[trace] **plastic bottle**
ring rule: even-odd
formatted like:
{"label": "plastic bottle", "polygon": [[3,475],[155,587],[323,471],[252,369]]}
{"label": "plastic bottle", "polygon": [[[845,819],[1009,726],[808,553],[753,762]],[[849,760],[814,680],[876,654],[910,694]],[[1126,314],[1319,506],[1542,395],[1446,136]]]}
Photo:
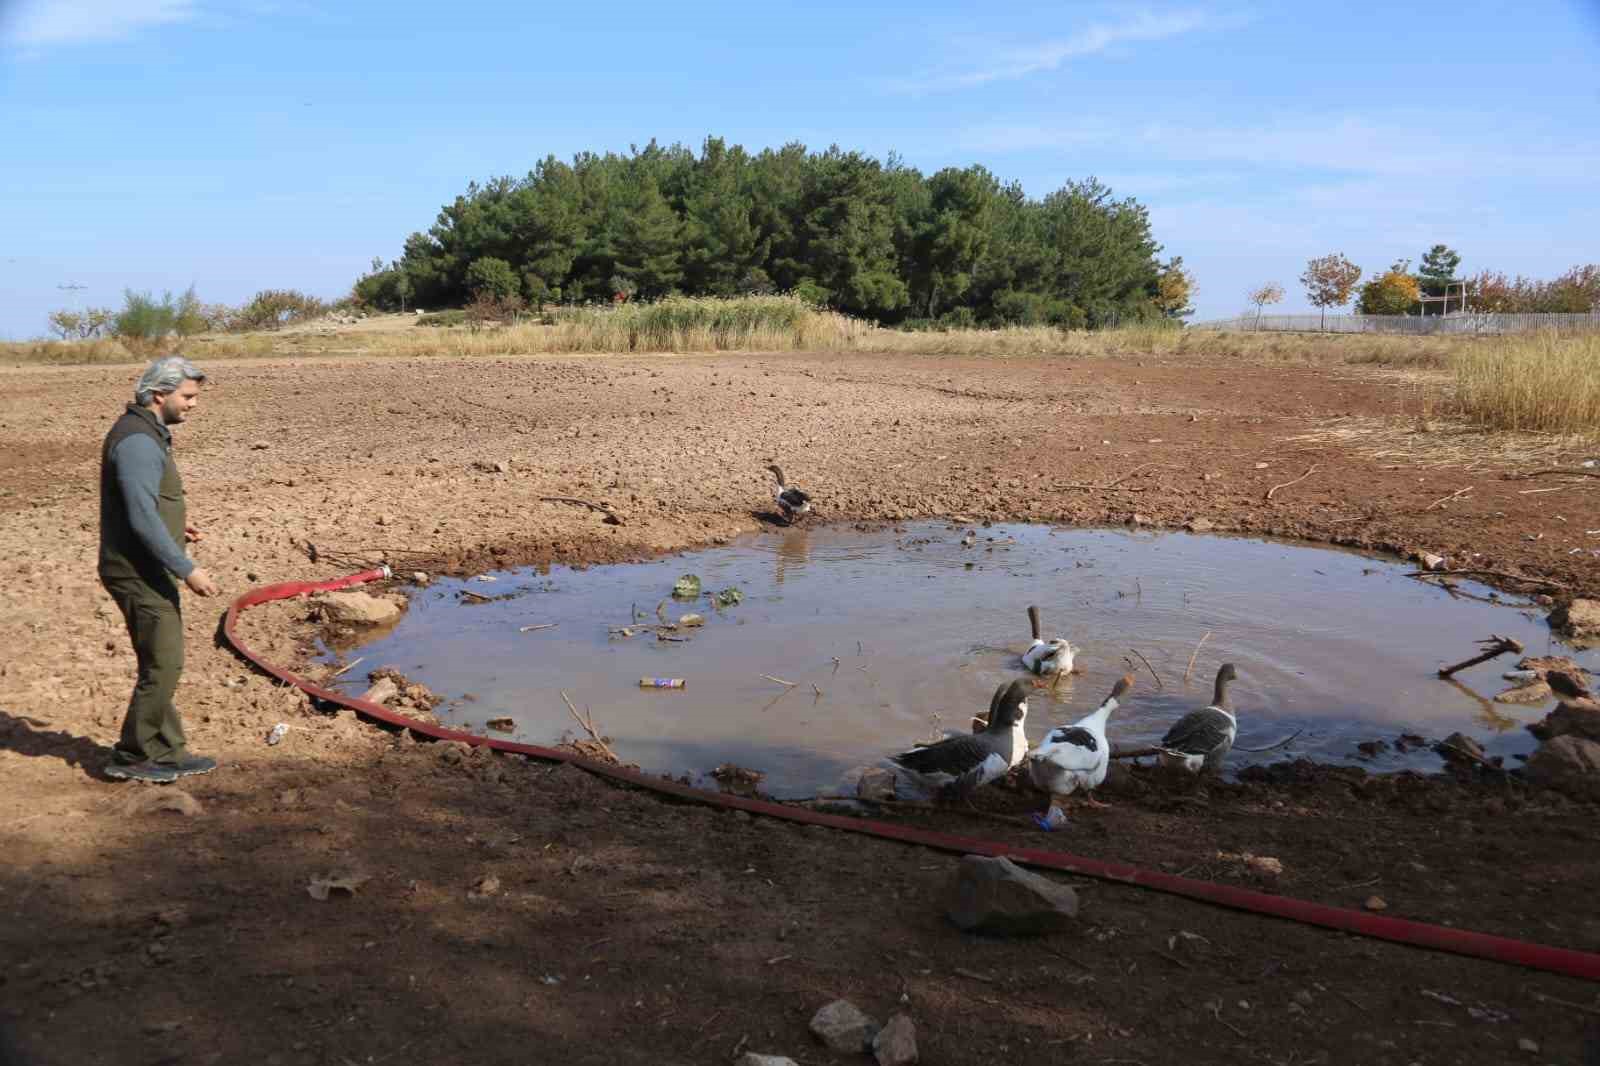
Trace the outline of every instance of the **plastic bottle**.
{"label": "plastic bottle", "polygon": [[652,678],[646,677],[640,679],[639,683],[641,688],[659,688],[680,689],[685,687],[686,683],[685,679],[677,678]]}

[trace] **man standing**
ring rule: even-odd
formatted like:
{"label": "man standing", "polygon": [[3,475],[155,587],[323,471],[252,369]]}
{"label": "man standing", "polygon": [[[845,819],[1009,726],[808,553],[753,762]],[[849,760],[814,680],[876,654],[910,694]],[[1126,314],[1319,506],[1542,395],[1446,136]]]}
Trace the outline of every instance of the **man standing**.
{"label": "man standing", "polygon": [[187,525],[183,486],[171,452],[170,426],[183,423],[197,405],[205,375],[186,359],[176,355],[155,360],[138,379],[134,400],[109,431],[102,449],[99,577],[123,614],[137,658],[138,675],[112,761],[104,770],[109,777],[167,784],[182,776],[207,773],[216,768],[215,759],[188,754],[181,721],[173,699],[183,667],[184,639],[177,578],[202,597],[220,591],[209,575],[186,556],[182,543],[199,539],[199,533]]}

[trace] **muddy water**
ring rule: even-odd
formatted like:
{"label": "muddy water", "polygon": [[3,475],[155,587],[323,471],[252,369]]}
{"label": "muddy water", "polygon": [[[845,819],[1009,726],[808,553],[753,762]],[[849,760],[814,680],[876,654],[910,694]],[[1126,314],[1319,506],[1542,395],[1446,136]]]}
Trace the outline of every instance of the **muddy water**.
{"label": "muddy water", "polygon": [[[488,718],[512,716],[520,741],[552,743],[574,728],[559,691],[588,708],[621,757],[652,771],[697,775],[727,761],[765,772],[764,789],[778,796],[814,795],[848,770],[947,729],[966,729],[1000,682],[1021,676],[1017,656],[1028,644],[1027,604],[1041,606],[1047,630],[1078,644],[1081,675],[1031,699],[1027,730],[1032,738],[1092,710],[1139,650],[1165,683],[1159,687],[1141,662],[1133,697],[1112,720],[1113,742],[1132,746],[1156,740],[1177,716],[1209,700],[1211,678],[1224,660],[1236,663],[1241,746],[1261,747],[1302,729],[1296,741],[1267,755],[1234,754],[1229,767],[1299,755],[1384,769],[1436,767],[1431,753],[1358,755],[1356,743],[1410,731],[1434,740],[1460,729],[1507,757],[1533,749],[1524,727],[1550,707],[1491,704],[1514,657],[1464,671],[1457,687],[1432,676],[1439,664],[1467,658],[1490,632],[1520,638],[1532,654],[1564,651],[1535,612],[1461,599],[1403,576],[1408,566],[1351,553],[1239,538],[1008,526],[975,529],[976,543],[964,545],[965,528],[932,521],[879,532],[825,529],[754,535],[728,546],[637,565],[503,572],[492,582],[440,582],[416,594],[410,613],[393,632],[359,650],[369,662],[396,665],[452,701],[440,711],[452,726],[481,732]],[[669,618],[694,610],[707,622],[669,643],[647,630],[626,638],[609,633],[638,614],[652,623],[663,598]],[[676,578],[698,574],[706,594],[733,586],[744,592],[739,606],[668,599]],[[683,690],[641,690],[640,677],[685,678]],[[1187,683],[1183,674],[1198,641],[1209,631]],[[507,599],[470,603],[463,590]],[[520,627],[552,623],[557,627],[521,633]],[[1600,659],[1576,656],[1593,670]]]}

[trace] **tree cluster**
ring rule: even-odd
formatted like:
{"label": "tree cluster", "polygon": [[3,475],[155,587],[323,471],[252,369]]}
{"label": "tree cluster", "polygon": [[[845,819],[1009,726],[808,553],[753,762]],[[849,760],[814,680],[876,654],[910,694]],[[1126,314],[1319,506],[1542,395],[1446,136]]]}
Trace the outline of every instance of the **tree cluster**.
{"label": "tree cluster", "polygon": [[599,302],[673,294],[726,295],[791,291],[815,303],[887,323],[928,321],[1079,326],[1189,314],[1194,284],[1178,259],[1162,263],[1145,208],[1093,179],[1074,181],[1037,201],[976,165],[924,175],[891,155],[885,162],[836,147],[816,153],[797,143],[753,154],[709,136],[698,154],[682,146],[634,148],[628,155],[582,153],[568,163],[548,156],[521,180],[508,177],[473,184],[442,209],[428,231],[411,234],[398,261],[375,266],[355,284],[354,297],[379,308],[462,306],[477,299],[524,300],[531,304]]}

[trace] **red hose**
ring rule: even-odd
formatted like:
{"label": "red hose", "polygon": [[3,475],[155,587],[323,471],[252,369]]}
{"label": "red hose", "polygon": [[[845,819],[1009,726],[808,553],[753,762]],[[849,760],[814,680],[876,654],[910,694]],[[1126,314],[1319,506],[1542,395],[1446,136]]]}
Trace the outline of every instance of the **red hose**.
{"label": "red hose", "polygon": [[772,802],[707,791],[556,750],[447,729],[406,717],[381,705],[323,688],[263,659],[240,639],[235,626],[242,611],[262,603],[350,587],[391,576],[385,567],[329,581],[284,583],[258,588],[239,597],[229,607],[224,624],[225,637],[238,653],[267,673],[319,699],[427,737],[572,764],[587,771],[637,787],[710,805],[956,852],[1005,857],[1024,864],[1143,887],[1233,908],[1395,942],[1504,962],[1573,977],[1600,982],[1600,955],[1408,920],[1377,915],[1143,869],[1123,864],[846,816],[833,815]]}

